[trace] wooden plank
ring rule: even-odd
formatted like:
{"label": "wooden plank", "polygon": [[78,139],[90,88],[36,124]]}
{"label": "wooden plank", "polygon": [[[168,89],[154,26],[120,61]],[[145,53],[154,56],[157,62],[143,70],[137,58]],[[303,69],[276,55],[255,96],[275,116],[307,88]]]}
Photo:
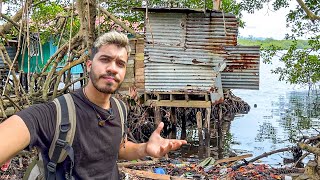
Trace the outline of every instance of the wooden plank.
{"label": "wooden plank", "polygon": [[211,107],[211,102],[201,101],[194,101],[176,100],[172,100],[174,101],[168,100],[155,101],[153,100],[147,100],[145,103],[145,105],[149,106],[152,105],[150,104],[159,106],[176,107],[187,107],[202,108],[206,108]]}
{"label": "wooden plank", "polygon": [[142,52],[138,52],[140,53],[136,53],[135,56],[135,60],[138,61],[144,61],[144,53]]}
{"label": "wooden plank", "polygon": [[143,70],[145,66],[144,61],[137,61],[139,60],[135,61],[135,68],[136,70],[140,68],[143,68]]}
{"label": "wooden plank", "polygon": [[135,86],[139,89],[138,90],[144,91],[145,87],[145,86],[144,82],[135,82]]}
{"label": "wooden plank", "polygon": [[131,162],[127,162],[117,163],[118,165],[118,167],[122,167],[135,166],[148,165],[146,166],[151,165],[158,163],[159,161],[158,159],[154,159],[156,160],[146,161]]}
{"label": "wooden plank", "polygon": [[204,92],[197,92],[191,91],[193,92],[176,91],[166,92],[158,91],[154,91],[152,92],[148,92],[146,93],[150,93],[154,94],[152,93],[165,94],[182,94],[197,95],[208,95],[208,93]]}
{"label": "wooden plank", "polygon": [[144,68],[138,68],[136,69],[135,70],[135,76],[144,76],[145,75],[144,70]]}
{"label": "wooden plank", "polygon": [[234,161],[236,161],[250,157],[254,156],[251,154],[244,154],[246,155],[242,155],[234,157],[233,157],[222,159],[217,160],[214,164],[215,165],[222,163],[226,163]]}
{"label": "wooden plank", "polygon": [[158,174],[146,171],[139,170],[135,170],[127,168],[120,168],[120,171],[122,171],[129,174],[143,178],[155,179],[160,180],[170,180],[170,175],[168,175]]}
{"label": "wooden plank", "polygon": [[145,80],[144,76],[136,76],[135,78],[135,82],[138,83],[144,83],[145,81]]}

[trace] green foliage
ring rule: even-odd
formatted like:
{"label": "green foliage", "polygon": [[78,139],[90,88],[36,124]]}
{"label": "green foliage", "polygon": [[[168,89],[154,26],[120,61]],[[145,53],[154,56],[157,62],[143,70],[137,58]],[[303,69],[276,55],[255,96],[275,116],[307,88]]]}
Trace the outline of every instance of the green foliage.
{"label": "green foliage", "polygon": [[[308,85],[311,86],[320,81],[320,58],[319,54],[320,44],[320,20],[311,20],[299,4],[295,9],[290,11],[287,15],[287,27],[291,29],[291,33],[286,35],[286,39],[291,41],[278,41],[284,44],[281,44],[274,42],[271,44],[274,46],[270,46],[264,41],[262,48],[266,50],[263,55],[264,61],[270,63],[272,58],[279,49],[288,49],[288,51],[279,58],[284,63],[286,67],[279,67],[272,72],[279,74],[281,80],[294,84]],[[264,5],[270,6],[271,4],[274,10],[278,10],[289,6],[290,0],[274,0],[276,1],[266,0],[259,1],[257,0],[244,0],[242,4],[243,9],[253,14],[255,10],[262,9]],[[304,0],[307,7],[315,16],[320,16],[320,5],[319,0]],[[309,37],[307,41],[301,41],[296,39]]]}
{"label": "green foliage", "polygon": [[[139,26],[142,29],[144,21],[144,13],[132,10],[133,7],[142,7],[142,1],[131,0],[125,1],[126,0],[112,1],[108,0],[101,4],[105,8],[110,12],[117,16],[115,17],[121,18],[125,22],[129,22],[128,26],[134,29],[137,22]],[[181,8],[200,9],[213,9],[213,5],[212,1],[187,0],[166,0],[168,1],[160,0],[149,0],[148,8],[172,7],[177,8],[177,7]],[[235,0],[223,0],[221,6],[223,12],[235,14],[238,18],[242,27],[245,23],[241,21],[242,14],[241,13],[241,4],[236,2]],[[113,23],[105,18],[106,20],[102,27],[101,25],[101,30],[105,29],[118,28]],[[203,3],[206,2],[206,4]]]}
{"label": "green foliage", "polygon": [[[245,39],[238,39],[238,44],[242,45],[251,46],[261,46],[262,50],[270,50],[275,48],[273,47],[278,47],[278,48],[274,50],[288,50],[292,44],[296,43],[292,40],[275,40],[271,38],[268,38],[263,40]],[[308,49],[311,47],[308,42],[308,40],[297,40],[297,49]]]}

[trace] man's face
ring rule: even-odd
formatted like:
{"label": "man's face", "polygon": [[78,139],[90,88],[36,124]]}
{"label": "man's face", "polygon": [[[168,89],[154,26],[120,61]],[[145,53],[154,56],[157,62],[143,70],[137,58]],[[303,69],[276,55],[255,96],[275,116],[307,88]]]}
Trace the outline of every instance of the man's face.
{"label": "man's face", "polygon": [[119,87],[123,81],[125,76],[128,57],[126,49],[112,44],[104,45],[99,48],[98,51],[92,60],[87,61],[87,67],[89,74],[90,80],[95,88],[100,92],[110,94],[115,92]]}

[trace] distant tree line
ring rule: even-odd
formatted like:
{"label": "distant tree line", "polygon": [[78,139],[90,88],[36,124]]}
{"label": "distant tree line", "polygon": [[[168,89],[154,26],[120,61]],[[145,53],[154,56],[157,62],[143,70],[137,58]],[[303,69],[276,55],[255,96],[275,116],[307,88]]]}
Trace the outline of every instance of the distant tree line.
{"label": "distant tree line", "polygon": [[[260,48],[264,50],[267,49],[271,49],[276,46],[277,48],[278,46],[279,50],[289,50],[290,46],[291,46],[295,43],[294,40],[278,40],[271,38],[261,39],[243,38],[239,38],[238,40],[238,44],[241,45],[252,46],[256,46],[258,45],[262,47]],[[308,49],[312,47],[308,44],[308,40],[297,40],[297,49]]]}

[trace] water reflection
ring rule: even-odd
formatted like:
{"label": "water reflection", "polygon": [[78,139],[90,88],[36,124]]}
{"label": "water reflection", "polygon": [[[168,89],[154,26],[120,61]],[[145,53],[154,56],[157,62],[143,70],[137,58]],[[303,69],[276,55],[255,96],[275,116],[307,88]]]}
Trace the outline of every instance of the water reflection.
{"label": "water reflection", "polygon": [[[241,98],[251,106],[251,110],[246,114],[240,114],[228,121],[224,121],[220,129],[217,128],[217,121],[213,119],[211,122],[215,122],[211,128],[211,137],[209,155],[216,158],[221,158],[225,155],[229,155],[231,151],[237,154],[252,153],[254,157],[274,150],[295,145],[296,141],[303,136],[312,136],[320,133],[320,96],[318,91],[309,92],[307,88],[297,86],[278,81],[278,75],[270,73],[272,69],[282,65],[276,59],[272,65],[261,64],[260,69],[260,73],[261,77],[259,90],[232,90],[234,94]],[[188,126],[186,137],[190,145],[183,148],[181,152],[183,157],[196,156],[200,156],[205,150],[199,148],[198,133],[195,126]],[[271,155],[271,156],[261,159],[262,163],[266,163],[277,166],[283,165],[283,158],[292,158],[292,154],[288,152]]]}
{"label": "water reflection", "polygon": [[279,122],[280,126],[284,128],[284,130],[287,134],[288,138],[291,142],[295,142],[303,135],[314,135],[319,133],[318,128],[319,130],[320,104],[320,100],[319,96],[317,96],[316,92],[312,92],[309,96],[307,92],[297,92],[293,91],[288,93],[288,102],[286,102],[284,98],[281,102],[279,98],[279,102],[284,105],[280,108],[279,115]]}
{"label": "water reflection", "polygon": [[[231,148],[237,152],[247,151],[253,154],[253,156],[257,156],[263,153],[293,145],[302,136],[311,136],[319,133],[320,117],[320,110],[319,112],[320,103],[319,96],[316,91],[309,93],[307,88],[297,86],[278,81],[278,75],[270,73],[272,68],[273,70],[282,64],[275,59],[272,65],[260,64],[260,76],[265,78],[260,78],[260,89],[252,91],[244,90],[234,90],[233,93],[240,97],[252,107],[256,105],[256,108],[252,108],[248,114],[244,115],[236,116],[232,122],[230,131],[236,143],[232,143]],[[290,153],[279,153],[263,159],[261,160],[265,163],[276,165],[282,165],[282,157],[292,157]]]}
{"label": "water reflection", "polygon": [[271,140],[271,142],[275,144],[276,142],[277,144],[277,137],[276,128],[269,122],[263,122],[262,125],[259,125],[258,133],[255,139],[255,140],[259,142],[263,142],[265,140]]}

